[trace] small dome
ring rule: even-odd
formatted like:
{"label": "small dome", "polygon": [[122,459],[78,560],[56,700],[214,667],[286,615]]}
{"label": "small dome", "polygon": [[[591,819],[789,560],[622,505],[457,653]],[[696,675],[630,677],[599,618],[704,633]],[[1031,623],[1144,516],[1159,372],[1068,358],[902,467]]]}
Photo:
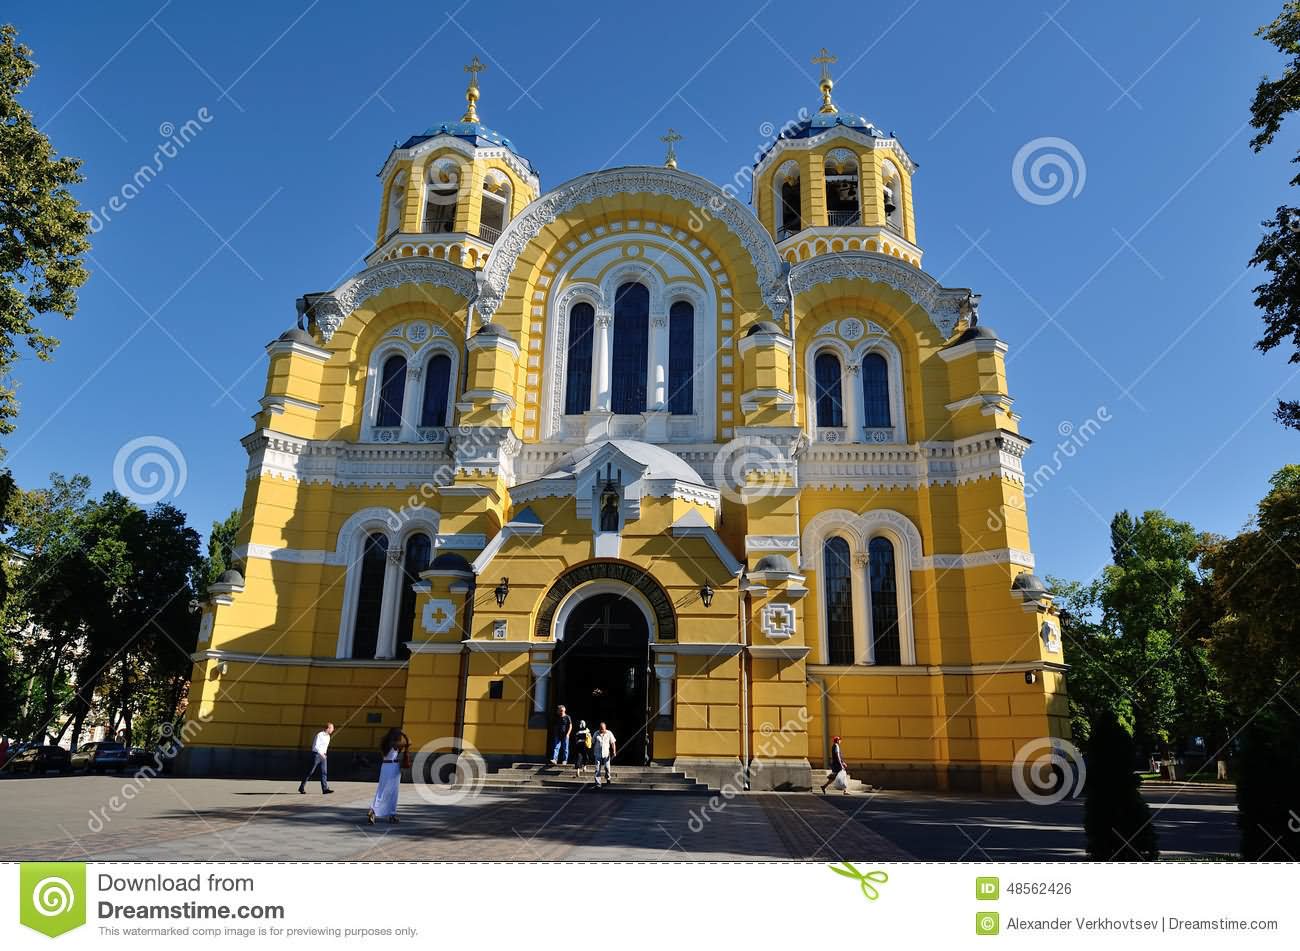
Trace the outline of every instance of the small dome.
{"label": "small dome", "polygon": [[1023,599],[1027,602],[1038,600],[1048,594],[1047,588],[1043,581],[1035,574],[1025,572],[1015,578],[1012,585],[1012,591],[1020,594]]}
{"label": "small dome", "polygon": [[449,551],[440,554],[433,560],[430,567],[436,570],[472,571],[471,564],[459,553]]}
{"label": "small dome", "polygon": [[672,479],[698,485],[706,484],[697,472],[683,459],[666,449],[645,442],[618,439],[590,443],[563,455],[542,475],[544,479],[572,478],[593,465],[595,453],[607,445],[611,445],[629,458],[645,466],[644,479]]}
{"label": "small dome", "polygon": [[758,334],[775,334],[779,335],[783,333],[780,327],[772,321],[762,320],[753,324],[746,333],[746,336],[752,336]]}
{"label": "small dome", "polygon": [[509,338],[511,334],[502,326],[495,323],[487,323],[476,332],[475,336],[492,336]]}
{"label": "small dome", "polygon": [[967,329],[954,340],[949,346],[956,346],[977,339],[998,339],[996,332],[991,328],[981,324]]}
{"label": "small dome", "polygon": [[817,136],[837,127],[849,128],[876,138],[891,138],[863,116],[850,113],[837,111],[833,113],[815,113],[811,117],[792,124],[783,130],[776,140],[763,151],[755,165],[760,162],[775,148],[776,142],[794,139],[805,139]]}
{"label": "small dome", "polygon": [[762,557],[756,564],[754,570],[759,571],[788,572],[793,572],[792,564],[786,556],[779,554],[772,554]]}
{"label": "small dome", "polygon": [[529,162],[519,153],[511,140],[497,131],[491,129],[479,122],[458,121],[441,123],[428,129],[422,134],[410,137],[398,147],[402,149],[410,149],[429,139],[441,135],[450,135],[461,139],[477,147],[499,147],[507,149],[517,157],[531,171],[535,171]]}
{"label": "small dome", "polygon": [[291,342],[315,346],[316,343],[313,337],[307,332],[296,326],[286,331],[279,336],[278,341]]}
{"label": "small dome", "polygon": [[227,569],[219,578],[217,583],[224,585],[243,586],[245,582],[241,573],[234,569]]}

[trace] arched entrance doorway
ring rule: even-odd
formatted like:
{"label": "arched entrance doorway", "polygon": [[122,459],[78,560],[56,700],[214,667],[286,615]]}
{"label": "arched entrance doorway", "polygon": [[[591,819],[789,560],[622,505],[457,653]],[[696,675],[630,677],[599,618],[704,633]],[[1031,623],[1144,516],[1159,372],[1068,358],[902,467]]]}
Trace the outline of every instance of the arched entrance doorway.
{"label": "arched entrance doorway", "polygon": [[650,657],[650,629],[641,607],[625,594],[605,592],[593,595],[576,604],[563,620],[563,629],[556,632],[558,640],[553,663],[554,705],[565,704],[575,724],[584,719],[594,733],[602,720],[616,736],[618,745],[616,764],[641,766],[652,757],[653,718],[650,708],[652,665]]}

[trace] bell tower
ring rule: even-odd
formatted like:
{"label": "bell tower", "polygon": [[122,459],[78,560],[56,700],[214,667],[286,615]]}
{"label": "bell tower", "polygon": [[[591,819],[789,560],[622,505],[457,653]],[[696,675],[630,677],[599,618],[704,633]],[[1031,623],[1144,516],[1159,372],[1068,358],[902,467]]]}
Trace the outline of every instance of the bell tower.
{"label": "bell tower", "polygon": [[427,256],[475,269],[480,268],[509,222],[540,193],[540,178],[530,162],[518,152],[510,139],[481,123],[478,110],[481,94],[479,75],[488,68],[475,56],[463,69],[470,77],[465,91],[466,109],[459,121],[441,123],[395,147],[379,173],[380,193],[376,247],[367,259],[367,264],[413,256]]}
{"label": "bell tower", "polygon": [[834,81],[830,70],[838,58],[824,48],[810,61],[822,69],[818,86],[822,103],[815,114],[784,126],[754,165],[753,203],[758,217],[777,243],[781,257],[792,263],[825,253],[844,251],[874,251],[891,255],[920,268],[922,251],[917,245],[911,186],[915,165],[892,133],[885,133],[861,115],[841,111],[833,99]]}

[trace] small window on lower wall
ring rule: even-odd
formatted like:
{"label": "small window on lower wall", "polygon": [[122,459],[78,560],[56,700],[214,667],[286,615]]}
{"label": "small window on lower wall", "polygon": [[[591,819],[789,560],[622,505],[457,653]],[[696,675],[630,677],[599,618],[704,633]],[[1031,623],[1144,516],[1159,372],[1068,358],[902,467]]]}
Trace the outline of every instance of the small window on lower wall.
{"label": "small window on lower wall", "polygon": [[366,724],[378,724],[382,723],[382,712],[371,711],[373,712],[367,712],[366,717]]}
{"label": "small window on lower wall", "polygon": [[489,699],[498,700],[503,699],[504,693],[504,680],[494,680],[489,682]]}

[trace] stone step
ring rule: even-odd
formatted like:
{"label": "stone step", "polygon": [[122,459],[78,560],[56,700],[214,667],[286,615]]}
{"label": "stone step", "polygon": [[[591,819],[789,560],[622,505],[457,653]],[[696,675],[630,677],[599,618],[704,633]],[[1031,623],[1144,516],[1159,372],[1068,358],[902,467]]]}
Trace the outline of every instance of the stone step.
{"label": "stone step", "polygon": [[[576,779],[566,780],[560,779],[508,780],[490,776],[482,781],[481,788],[506,791],[533,792],[564,790],[575,792],[590,790],[597,791],[594,780],[589,777],[583,780]],[[634,780],[624,781],[616,778],[613,783],[603,784],[598,791],[647,792],[693,795],[710,795],[710,789],[702,784],[686,782],[680,783],[647,782]]]}

